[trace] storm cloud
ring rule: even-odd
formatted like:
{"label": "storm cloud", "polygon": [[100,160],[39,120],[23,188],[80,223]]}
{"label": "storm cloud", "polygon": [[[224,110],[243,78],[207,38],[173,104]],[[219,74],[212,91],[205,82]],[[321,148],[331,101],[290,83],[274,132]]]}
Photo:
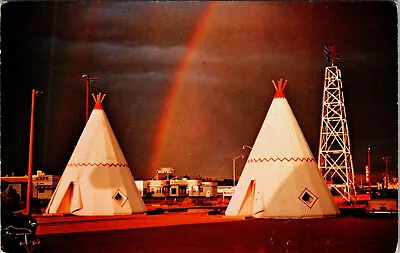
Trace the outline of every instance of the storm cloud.
{"label": "storm cloud", "polygon": [[[10,2],[2,5],[2,144],[2,174],[25,174],[27,161],[30,111],[30,95],[32,87],[44,92],[37,98],[36,113],[34,168],[61,175],[84,126],[84,86],[80,76],[85,73],[101,79],[91,84],[91,92],[107,93],[103,106],[134,175],[138,178],[152,177],[156,168],[149,168],[160,128],[160,120],[165,114],[165,104],[177,79],[181,77],[173,105],[158,166],[175,166],[178,175],[231,177],[232,157],[248,153],[241,146],[253,144],[270,105],[274,92],[271,80],[288,79],[285,94],[314,155],[318,154],[324,68],[329,65],[324,59],[323,44],[335,44],[342,59],[337,62],[342,74],[355,170],[362,173],[366,160],[366,149],[371,146],[373,153],[373,167],[377,170],[383,169],[382,156],[393,156],[393,168],[397,161],[397,6],[388,2],[216,2],[211,15],[206,16],[212,2],[126,2],[96,1],[92,2]],[[204,23],[204,28],[197,40],[192,41]],[[243,166],[244,160],[238,160],[238,174]]]}

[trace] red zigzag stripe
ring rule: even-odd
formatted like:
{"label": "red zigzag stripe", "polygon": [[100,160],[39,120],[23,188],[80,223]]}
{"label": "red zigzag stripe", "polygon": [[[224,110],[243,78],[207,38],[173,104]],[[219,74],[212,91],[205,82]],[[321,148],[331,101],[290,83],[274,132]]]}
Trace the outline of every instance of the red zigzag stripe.
{"label": "red zigzag stripe", "polygon": [[292,161],[297,162],[313,162],[315,161],[314,158],[298,158],[300,157],[294,158],[289,158],[283,157],[285,158],[268,158],[248,159],[247,163],[253,162],[257,163],[258,162],[271,162],[269,161],[278,162],[276,161],[282,162],[286,161],[288,162]]}
{"label": "red zigzag stripe", "polygon": [[128,164],[116,163],[70,163],[66,165],[70,167],[87,166],[101,166],[120,167],[128,167]]}

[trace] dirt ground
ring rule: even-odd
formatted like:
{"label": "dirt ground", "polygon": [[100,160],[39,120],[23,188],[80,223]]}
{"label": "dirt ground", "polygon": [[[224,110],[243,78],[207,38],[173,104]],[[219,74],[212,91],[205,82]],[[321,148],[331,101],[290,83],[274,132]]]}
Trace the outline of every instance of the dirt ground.
{"label": "dirt ground", "polygon": [[373,218],[348,216],[328,219],[302,220],[277,220],[255,219],[239,220],[227,219],[220,215],[209,215],[204,212],[189,212],[187,213],[174,213],[150,216],[138,216],[92,220],[71,218],[62,222],[55,222],[39,220],[39,235],[41,242],[40,252],[150,252],[191,252],[232,252],[236,253],[249,252],[261,253],[288,252],[345,252],[394,253],[398,240],[398,217]]}

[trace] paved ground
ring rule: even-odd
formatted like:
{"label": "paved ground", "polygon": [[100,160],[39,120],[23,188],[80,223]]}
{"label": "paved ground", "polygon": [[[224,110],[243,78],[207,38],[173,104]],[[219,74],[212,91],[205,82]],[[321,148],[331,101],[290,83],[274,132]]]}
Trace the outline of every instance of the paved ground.
{"label": "paved ground", "polygon": [[[204,212],[190,212],[188,213],[172,213],[152,216],[134,215],[128,217],[104,218],[99,217],[95,220],[86,218],[66,217],[60,218],[45,218],[39,219],[39,236],[42,243],[40,252],[139,252],[147,253],[160,252],[186,252],[190,253],[203,252],[239,252],[271,253],[278,252],[301,252],[344,253],[349,252],[394,253],[398,239],[397,231],[398,227],[398,218],[359,218],[348,216],[329,219],[307,220],[266,220],[260,219],[237,220],[227,219],[220,215],[209,216]],[[103,230],[95,232],[77,232],[80,231],[93,231],[95,230]],[[54,219],[61,219],[56,223]]]}
{"label": "paved ground", "polygon": [[144,228],[179,225],[208,223],[236,221],[241,219],[233,218],[226,218],[221,215],[208,215],[207,210],[189,210],[189,212],[177,213],[169,213],[162,215],[149,215],[141,214],[117,216],[106,216],[84,217],[75,216],[53,217],[36,217],[39,225],[38,227],[37,234],[41,235],[52,234],[59,234],[83,232],[132,229],[133,228]]}

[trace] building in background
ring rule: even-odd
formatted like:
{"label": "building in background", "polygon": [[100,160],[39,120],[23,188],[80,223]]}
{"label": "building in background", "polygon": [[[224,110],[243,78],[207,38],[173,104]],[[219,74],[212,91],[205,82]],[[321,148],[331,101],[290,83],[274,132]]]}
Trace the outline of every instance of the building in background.
{"label": "building in background", "polygon": [[[37,174],[32,176],[32,182],[33,186],[32,197],[42,201],[50,200],[51,197],[58,183],[60,176],[56,175],[47,175],[42,171],[37,171]],[[6,177],[1,177],[1,181],[6,181],[9,185],[9,187],[13,187],[17,192],[20,196],[21,202],[25,202],[26,198],[27,188],[28,176],[4,176]]]}
{"label": "building in background", "polygon": [[49,200],[53,194],[59,181],[60,177],[61,176],[53,175],[47,175],[43,172],[41,171],[37,171],[37,175],[33,176],[33,189],[34,189],[32,193],[34,195],[31,197],[41,200]]}
{"label": "building in background", "polygon": [[[199,179],[172,179],[170,180],[156,180],[140,181],[142,180],[135,181],[137,185],[143,185],[143,193],[144,192],[149,193],[143,196],[151,197],[214,197],[218,195],[218,187],[217,182],[205,182]],[[144,189],[146,187],[148,189]]]}

